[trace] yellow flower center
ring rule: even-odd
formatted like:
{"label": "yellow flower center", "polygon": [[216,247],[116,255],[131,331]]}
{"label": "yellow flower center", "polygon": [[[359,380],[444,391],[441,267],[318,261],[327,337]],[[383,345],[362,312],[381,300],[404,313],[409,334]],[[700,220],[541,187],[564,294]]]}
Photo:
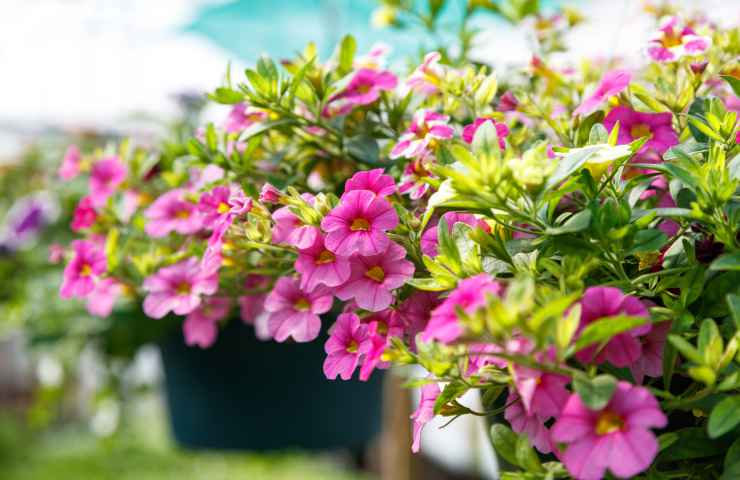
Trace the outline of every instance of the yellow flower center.
{"label": "yellow flower center", "polygon": [[294,305],[295,309],[299,311],[308,311],[310,307],[310,303],[306,298],[302,297],[296,301]]}
{"label": "yellow flower center", "polygon": [[84,277],[90,276],[92,273],[92,269],[90,265],[86,263],[87,264],[83,264],[80,270],[80,275]]}
{"label": "yellow flower center", "polygon": [[663,37],[660,41],[664,48],[670,48],[678,46],[682,44],[682,39],[680,34],[671,33],[665,34],[664,32]]}
{"label": "yellow flower center", "polygon": [[379,283],[383,281],[385,276],[383,269],[379,266],[374,266],[365,272],[365,276]]}
{"label": "yellow flower center", "polygon": [[354,340],[352,340],[347,347],[346,350],[349,353],[355,353],[358,351],[359,347],[358,343]]}
{"label": "yellow flower center", "polygon": [[190,293],[191,289],[191,285],[187,282],[182,282],[178,284],[176,288],[176,292],[180,295],[187,295]]}
{"label": "yellow flower center", "polygon": [[230,206],[226,203],[224,202],[220,202],[217,208],[217,212],[220,214],[222,214],[226,213],[230,210]]}
{"label": "yellow flower center", "polygon": [[362,84],[357,87],[357,91],[362,94],[364,94],[368,93],[371,89],[370,85],[364,84]]}
{"label": "yellow flower center", "polygon": [[635,125],[631,127],[630,133],[634,140],[635,139],[653,135],[650,128],[647,124],[640,123]]}
{"label": "yellow flower center", "polygon": [[355,231],[368,231],[370,227],[369,223],[366,219],[362,218],[357,218],[352,221],[351,227],[350,225],[350,230]]}
{"label": "yellow flower center", "polygon": [[380,321],[379,321],[377,325],[377,333],[384,335],[388,333],[388,327],[387,323]]}
{"label": "yellow flower center", "polygon": [[190,217],[190,211],[188,210],[178,210],[175,215],[177,218],[182,219],[186,219]]}
{"label": "yellow flower center", "polygon": [[335,255],[331,252],[327,250],[323,250],[316,259],[315,263],[318,265],[326,264],[331,263],[335,261]]}
{"label": "yellow flower center", "polygon": [[597,435],[605,435],[624,429],[624,420],[619,415],[607,410],[600,414],[596,424],[596,431]]}

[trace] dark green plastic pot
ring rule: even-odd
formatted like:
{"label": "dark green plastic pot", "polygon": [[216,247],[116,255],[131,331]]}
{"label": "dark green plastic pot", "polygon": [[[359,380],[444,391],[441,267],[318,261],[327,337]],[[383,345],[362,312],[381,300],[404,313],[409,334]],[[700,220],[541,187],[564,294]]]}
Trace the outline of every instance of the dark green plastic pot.
{"label": "dark green plastic pot", "polygon": [[205,350],[185,346],[181,332],[170,334],[160,342],[164,367],[167,400],[174,437],[183,447],[201,449],[231,449],[261,451],[299,448],[313,450],[348,448],[357,451],[367,445],[380,431],[381,413],[381,376],[377,371],[368,382],[327,380],[322,373],[325,333],[313,342],[303,344],[263,342],[256,339],[252,327],[234,319],[219,335],[218,341],[212,348]]}

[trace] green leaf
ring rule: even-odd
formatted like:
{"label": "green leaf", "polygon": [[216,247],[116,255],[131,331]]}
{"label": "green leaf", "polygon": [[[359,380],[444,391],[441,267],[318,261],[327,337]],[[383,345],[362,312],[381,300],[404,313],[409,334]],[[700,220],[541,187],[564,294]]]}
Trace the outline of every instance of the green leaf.
{"label": "green leaf", "polygon": [[708,269],[715,271],[722,270],[740,271],[740,252],[736,252],[732,253],[729,253],[722,255],[714,260]]}
{"label": "green leaf", "polygon": [[613,376],[605,374],[590,378],[584,374],[575,376],[573,382],[573,386],[576,392],[587,407],[593,410],[601,410],[608,404],[617,386],[617,380]]}
{"label": "green leaf", "polygon": [[667,234],[655,228],[641,230],[636,233],[634,238],[633,245],[629,252],[632,254],[636,253],[655,252],[660,250],[668,240]]}
{"label": "green leaf", "polygon": [[734,396],[725,399],[715,406],[710,415],[707,427],[708,434],[710,438],[716,438],[728,432],[740,423],[740,396]]}
{"label": "green leaf", "polygon": [[735,180],[740,181],[740,154],[737,154],[728,164],[728,168],[731,179]]}
{"label": "green leaf", "polygon": [[591,210],[583,210],[573,215],[562,225],[558,227],[547,228],[545,233],[551,235],[560,235],[568,233],[573,233],[585,230],[589,227],[592,215]]}
{"label": "green leaf", "polygon": [[726,81],[729,84],[733,91],[736,96],[740,97],[740,79],[730,75],[720,75],[720,77]]}
{"label": "green leaf", "polygon": [[[736,468],[740,466],[740,438],[737,438],[732,444],[728,450],[724,460],[724,464],[725,474],[730,469],[734,467]],[[740,474],[740,471],[737,472]]]}
{"label": "green leaf", "polygon": [[434,407],[434,413],[439,414],[443,407],[452,401],[458,398],[466,392],[468,391],[469,387],[461,381],[453,381],[446,384],[445,388],[436,399]]}
{"label": "green leaf", "polygon": [[434,278],[412,278],[414,279],[407,280],[406,284],[423,291],[444,291],[454,287],[454,285],[445,285],[441,284]]}
{"label": "green leaf", "polygon": [[713,440],[708,438],[705,427],[692,427],[678,430],[674,433],[678,434],[679,440],[673,443],[659,454],[657,461],[663,461],[668,462],[672,461],[685,460],[715,456],[724,454],[729,446],[729,443],[721,440]]}
{"label": "green leaf", "polygon": [[540,473],[545,471],[538,456],[532,447],[526,435],[519,435],[517,439],[515,453],[516,458],[519,465],[528,472],[535,472]]}
{"label": "green leaf", "polygon": [[[544,189],[547,190],[557,185],[583,166],[587,160],[597,152],[603,148],[603,146],[590,146],[578,149],[567,154],[559,160],[558,164],[554,172],[550,176],[545,184]],[[484,125],[492,123],[487,121]]]}
{"label": "green leaf", "polygon": [[519,464],[516,454],[517,450],[517,444],[518,436],[511,430],[503,424],[493,424],[490,429],[490,436],[493,448],[496,454],[501,457],[510,464],[515,465]]}
{"label": "green leaf", "polygon": [[671,344],[687,359],[693,362],[698,364],[702,364],[703,360],[702,356],[697,349],[681,336],[674,334],[669,334],[668,339]]}
{"label": "green leaf", "polygon": [[218,87],[213,93],[208,95],[208,97],[218,103],[231,105],[239,103],[244,100],[244,94],[240,92],[234,90],[230,88],[222,87]]}
{"label": "green leaf", "polygon": [[[707,100],[705,97],[697,97],[691,104],[688,112],[690,116],[696,117],[703,118],[706,112],[706,108]],[[701,143],[707,143],[709,138],[698,129],[690,122],[689,122],[688,126],[695,140]]]}
{"label": "green leaf", "polygon": [[740,330],[740,295],[729,293],[726,297],[727,302],[729,311],[735,323],[736,329]]}
{"label": "green leaf", "polygon": [[345,146],[348,153],[362,163],[374,166],[384,165],[379,161],[380,151],[377,142],[372,136],[361,134],[348,138],[345,143]]}
{"label": "green leaf", "polygon": [[356,41],[352,35],[346,35],[341,42],[339,52],[339,66],[338,70],[340,75],[345,75],[353,70],[353,63],[356,50]]}
{"label": "green leaf", "polygon": [[642,325],[650,321],[647,317],[640,317],[619,315],[619,316],[606,317],[598,320],[588,325],[583,331],[576,342],[574,349],[577,352],[591,345],[609,340],[616,335]]}

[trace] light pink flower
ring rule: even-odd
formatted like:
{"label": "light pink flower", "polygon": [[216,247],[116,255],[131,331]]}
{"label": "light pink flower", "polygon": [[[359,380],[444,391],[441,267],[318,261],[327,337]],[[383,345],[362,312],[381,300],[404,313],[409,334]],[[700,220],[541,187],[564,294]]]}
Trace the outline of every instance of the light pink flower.
{"label": "light pink flower", "polygon": [[685,56],[703,55],[712,46],[712,41],[710,37],[697,35],[693,29],[688,26],[677,16],[671,16],[664,19],[661,23],[659,29],[649,41],[647,51],[648,55],[656,62],[673,62]]}
{"label": "light pink flower", "polygon": [[650,429],[666,427],[667,419],[653,395],[644,387],[634,386],[620,380],[612,398],[604,408],[598,411],[588,409],[577,394],[572,394],[566,404],[560,416],[552,427],[551,436],[554,442],[568,444],[562,456],[562,460],[569,472],[578,480],[601,480],[608,469],[617,478],[631,478],[649,467],[658,452],[658,441]]}
{"label": "light pink flower", "polygon": [[410,417],[413,421],[413,435],[412,452],[417,453],[420,449],[421,434],[425,425],[434,418],[434,406],[437,399],[441,392],[439,386],[435,383],[430,383],[425,385],[421,389],[421,396],[419,405],[416,411]]}
{"label": "light pink flower", "polygon": [[548,418],[536,413],[530,412],[525,408],[521,399],[515,390],[510,389],[506,402],[507,407],[504,412],[504,418],[510,425],[513,431],[517,433],[522,433],[526,435],[532,445],[544,455],[553,451],[549,431],[545,424]]}
{"label": "light pink flower", "polygon": [[58,171],[58,176],[64,180],[70,180],[79,175],[80,171],[81,154],[79,148],[75,145],[69,145],[65,153],[61,164]]}
{"label": "light pink flower", "polygon": [[92,167],[89,181],[90,197],[95,207],[103,207],[108,199],[125,180],[128,174],[128,170],[125,164],[121,162],[118,156],[110,156],[97,161]]}
{"label": "light pink flower", "polygon": [[397,84],[397,78],[392,72],[367,68],[360,68],[354,75],[345,89],[330,98],[329,103],[326,108],[325,113],[331,115],[336,114],[343,115],[349,113],[354,107],[359,106],[372,104],[379,98],[382,91],[389,91],[394,89]]}
{"label": "light pink flower", "polygon": [[71,243],[73,253],[73,257],[64,269],[63,276],[63,280],[60,290],[61,298],[84,297],[90,294],[94,289],[95,283],[99,276],[106,272],[107,268],[107,259],[101,247],[92,241],[84,240],[76,240]]}
{"label": "light pink flower", "polygon": [[390,241],[384,232],[394,229],[398,223],[398,216],[392,205],[386,200],[367,190],[352,190],[343,195],[340,202],[321,222],[322,229],[327,232],[325,243],[328,249],[338,255],[347,256],[357,253],[364,255],[375,255],[387,250]]}
{"label": "light pink flower", "polygon": [[203,228],[203,219],[197,204],[190,201],[187,197],[188,192],[183,189],[173,189],[163,194],[154,201],[144,213],[148,221],[145,228],[147,234],[153,237],[163,237],[174,231],[183,235],[193,234]]}
{"label": "light pink flower", "polygon": [[326,248],[324,243],[324,239],[321,235],[317,236],[313,245],[306,249],[299,250],[299,253],[295,263],[295,270],[301,274],[300,281],[301,288],[306,291],[312,291],[318,286],[323,284],[329,287],[337,287],[345,283],[350,278],[350,262],[348,257],[340,256],[336,255]]}
{"label": "light pink flower", "polygon": [[71,229],[76,232],[82,229],[91,227],[95,222],[97,218],[97,213],[91,197],[87,196],[81,199],[74,211],[72,221],[70,225]]}
{"label": "light pink flower", "polygon": [[264,306],[266,311],[270,312],[268,327],[270,334],[276,341],[283,342],[291,337],[298,342],[307,342],[316,338],[320,332],[321,322],[319,315],[325,313],[330,310],[333,300],[331,293],[326,287],[319,287],[310,293],[301,289],[297,279],[288,277],[281,277],[277,282],[271,293],[267,297]]}
{"label": "light pink flower", "polygon": [[[621,315],[648,317],[649,313],[644,304],[636,297],[624,294],[619,288],[598,286],[587,288],[581,300],[581,320],[578,330],[578,334],[589,324],[605,317]],[[576,353],[578,360],[584,363],[602,363],[606,361],[617,367],[627,367],[639,360],[641,353],[641,345],[637,337],[650,333],[651,327],[649,322],[643,325],[617,335],[612,338],[603,349],[597,352],[597,345],[590,346]]]}
{"label": "light pink flower", "polygon": [[435,178],[427,166],[435,161],[431,155],[426,155],[411,161],[405,166],[403,175],[398,190],[400,194],[408,194],[411,200],[418,200],[426,194],[432,186],[425,180]]}
{"label": "light pink flower", "polygon": [[203,225],[212,230],[212,234],[209,240],[209,246],[220,248],[223,237],[233,222],[235,218],[250,211],[252,207],[252,199],[246,196],[239,186],[218,186],[209,192],[202,194],[198,207],[203,216]]}
{"label": "light pink flower", "polygon": [[64,259],[65,249],[61,244],[57,243],[53,243],[49,245],[48,254],[48,259],[49,263],[56,264],[60,263]]}
{"label": "light pink flower", "polygon": [[641,354],[637,361],[630,365],[630,369],[634,379],[637,384],[642,384],[644,376],[659,377],[663,374],[663,354],[667,336],[671,329],[671,321],[665,321],[652,325],[651,331],[646,335],[639,338],[642,345]]}
{"label": "light pink flower", "polygon": [[640,148],[639,153],[644,153],[650,149],[662,155],[669,148],[678,144],[678,137],[672,126],[672,114],[668,112],[660,113],[648,113],[638,112],[626,106],[617,106],[608,113],[603,122],[606,129],[611,131],[619,120],[620,125],[618,135],[618,144],[627,144],[639,138],[647,136],[652,137]]}
{"label": "light pink flower", "polygon": [[196,257],[191,257],[178,263],[162,268],[144,280],[143,285],[144,290],[148,292],[143,304],[144,311],[149,317],[158,319],[163,317],[171,311],[178,315],[187,315],[200,306],[202,295],[213,295],[218,288],[218,275],[209,271],[205,271]]}
{"label": "light pink flower", "polygon": [[568,377],[551,373],[547,373],[534,369],[518,365],[513,368],[515,387],[525,409],[529,413],[536,414],[543,418],[555,417],[559,414],[568,397],[568,392],[565,387],[570,381]]}
{"label": "light pink flower", "polygon": [[267,119],[267,112],[247,105],[243,103],[238,103],[233,106],[224,124],[224,130],[228,133],[238,133],[244,130],[253,124],[261,122]]}
{"label": "light pink flower", "polygon": [[391,176],[385,174],[382,168],[363,171],[359,171],[346,181],[345,186],[345,193],[355,190],[369,190],[381,197],[385,197],[391,195],[395,192],[396,188],[395,182]]}
{"label": "light pink flower", "polygon": [[604,101],[613,96],[617,95],[626,89],[630,82],[632,77],[631,73],[627,70],[614,70],[604,74],[604,75],[594,91],[584,100],[573,113],[576,115],[581,115],[586,116],[595,111]]}
{"label": "light pink flower", "polygon": [[431,52],[426,54],[423,63],[419,65],[406,82],[409,87],[414,90],[425,95],[433,95],[439,91],[439,86],[444,78],[445,74],[444,67],[439,64],[441,56],[440,52]]}
{"label": "light pink flower", "polygon": [[113,309],[115,302],[122,292],[122,286],[119,282],[112,278],[105,278],[97,281],[94,288],[86,298],[86,309],[91,315],[104,318],[109,316]]}
{"label": "light pink flower", "polygon": [[454,129],[448,125],[449,117],[431,110],[421,109],[414,114],[412,121],[409,127],[401,136],[398,142],[393,148],[390,154],[390,158],[394,159],[402,157],[411,158],[419,157],[430,152],[430,146],[439,140],[451,139],[454,134]]}
{"label": "light pink flower", "polygon": [[[321,235],[320,230],[317,226],[304,224],[300,218],[291,211],[291,207],[287,206],[278,209],[271,215],[275,224],[272,231],[272,241],[275,243],[284,243],[300,249],[305,249],[311,247],[315,242],[317,237]],[[314,201],[314,197],[309,194],[305,193],[301,196],[306,202],[312,205]]]}
{"label": "light pink flower", "polygon": [[[479,227],[490,233],[490,226],[484,221],[477,218],[472,214],[457,212],[447,212],[442,217],[447,224],[449,233],[451,233],[455,224],[460,223],[464,223],[472,227]],[[422,253],[431,257],[437,256],[438,238],[438,225],[436,222],[428,228],[422,235],[420,242]]]}
{"label": "light pink flower", "polygon": [[487,274],[483,273],[472,277],[467,278],[460,282],[456,288],[432,313],[430,320],[422,334],[422,340],[426,342],[437,340],[443,343],[451,343],[463,334],[463,327],[460,323],[457,316],[457,309],[462,309],[466,314],[471,314],[486,304],[486,295],[500,296],[504,288]]}
{"label": "light pink flower", "polygon": [[375,312],[383,310],[389,307],[393,301],[392,290],[400,287],[414,274],[414,264],[406,260],[406,250],[396,243],[390,242],[386,251],[378,253],[377,255],[365,256],[356,255],[350,258],[351,270],[350,278],[335,293],[338,298],[344,301],[354,299],[358,306],[363,309]]}
{"label": "light pink flower", "polygon": [[223,178],[225,173],[222,168],[214,164],[209,164],[203,168],[193,168],[189,170],[189,177],[188,188],[195,191],[200,190],[206,186]]}
{"label": "light pink flower", "polygon": [[340,315],[331,330],[331,334],[324,347],[327,356],[323,364],[323,370],[326,377],[333,381],[338,375],[344,380],[350,380],[359,363],[361,358],[369,349],[371,345],[368,335],[368,326],[361,323],[359,317],[353,313],[345,313]]}
{"label": "light pink flower", "polygon": [[263,291],[269,286],[270,278],[266,276],[250,274],[246,279],[244,285],[247,294],[238,297],[238,302],[240,310],[240,318],[246,324],[255,326],[255,333],[258,339],[263,340],[267,340],[271,338],[267,327],[267,316],[264,310],[264,304],[267,294]]}
{"label": "light pink flower", "polygon": [[474,120],[474,122],[465,126],[462,133],[462,138],[466,143],[471,144],[479,127],[487,122],[493,123],[497,134],[499,148],[504,151],[505,147],[505,138],[509,133],[509,127],[504,123],[500,123],[491,118],[485,117],[479,117]]}
{"label": "light pink flower", "polygon": [[379,42],[372,45],[370,51],[365,55],[356,58],[354,62],[354,67],[358,69],[363,68],[380,69],[385,65],[386,57],[391,52],[391,47],[385,43]]}
{"label": "light pink flower", "polygon": [[203,349],[208,348],[213,345],[217,337],[218,331],[218,322],[224,319],[228,315],[231,304],[229,299],[225,297],[209,297],[199,307],[188,314],[183,324],[183,332],[185,339],[185,343],[190,346],[198,346]]}

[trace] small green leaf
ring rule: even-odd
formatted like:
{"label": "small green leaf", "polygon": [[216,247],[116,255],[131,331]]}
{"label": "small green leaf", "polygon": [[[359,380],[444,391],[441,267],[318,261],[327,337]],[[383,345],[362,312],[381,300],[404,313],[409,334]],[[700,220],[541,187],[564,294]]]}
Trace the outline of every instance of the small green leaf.
{"label": "small green leaf", "polygon": [[714,271],[719,270],[723,270],[740,271],[740,252],[735,252],[733,253],[729,253],[722,255],[714,260],[710,266],[709,269]]}
{"label": "small green leaf", "polygon": [[736,329],[740,330],[740,295],[729,293],[731,294],[727,294],[726,298],[728,305],[729,310],[735,324]]}
{"label": "small green leaf", "polygon": [[519,435],[517,439],[515,454],[517,462],[522,468],[528,472],[533,472],[540,473],[545,471],[540,460],[537,454],[532,447],[526,435]]}
{"label": "small green leaf", "polygon": [[213,93],[208,95],[210,99],[211,99],[218,103],[231,105],[239,103],[244,100],[244,94],[240,92],[234,90],[230,88],[222,87],[218,87]]}
{"label": "small green leaf", "polygon": [[593,410],[601,410],[608,404],[617,386],[617,380],[613,376],[605,374],[590,378],[584,374],[575,376],[573,383],[574,389],[586,406]]}
{"label": "small green leaf", "polygon": [[668,240],[667,234],[657,229],[652,228],[650,229],[640,230],[635,234],[632,248],[628,252],[632,254],[636,253],[655,252],[660,250]]}
{"label": "small green leaf", "polygon": [[562,225],[558,227],[547,228],[545,233],[551,235],[560,235],[568,233],[573,233],[585,230],[589,227],[591,220],[592,214],[590,210],[583,210],[573,215]]}
{"label": "small green leaf", "polygon": [[[553,173],[548,179],[544,187],[545,191],[557,185],[573,173],[582,167],[588,159],[604,147],[597,144],[597,146],[592,146],[580,148],[567,154],[558,161],[558,165]],[[490,122],[485,123],[490,125]]]}
{"label": "small green leaf", "polygon": [[588,325],[583,331],[576,342],[574,349],[577,352],[591,345],[609,340],[614,336],[642,325],[650,321],[649,318],[632,316],[621,316],[606,317],[598,320]]}
{"label": "small green leaf", "polygon": [[697,349],[682,337],[678,335],[674,334],[669,334],[668,337],[669,342],[683,355],[686,359],[698,364],[703,364],[703,359],[701,355]]}
{"label": "small green leaf", "polygon": [[511,430],[503,424],[493,424],[490,429],[490,436],[493,448],[496,454],[503,458],[507,463],[514,465],[518,465],[518,460],[516,455],[517,447],[517,442],[518,436]]}
{"label": "small green leaf", "polygon": [[356,41],[352,35],[346,35],[341,42],[339,52],[339,71],[340,75],[345,75],[352,71],[354,58],[356,50]]}
{"label": "small green leaf", "polygon": [[733,91],[736,96],[740,97],[740,79],[730,75],[720,75],[722,79],[723,79],[729,84]]}
{"label": "small green leaf", "polygon": [[715,406],[710,415],[707,427],[710,438],[716,438],[728,432],[740,423],[740,396],[734,396],[725,399]]}

